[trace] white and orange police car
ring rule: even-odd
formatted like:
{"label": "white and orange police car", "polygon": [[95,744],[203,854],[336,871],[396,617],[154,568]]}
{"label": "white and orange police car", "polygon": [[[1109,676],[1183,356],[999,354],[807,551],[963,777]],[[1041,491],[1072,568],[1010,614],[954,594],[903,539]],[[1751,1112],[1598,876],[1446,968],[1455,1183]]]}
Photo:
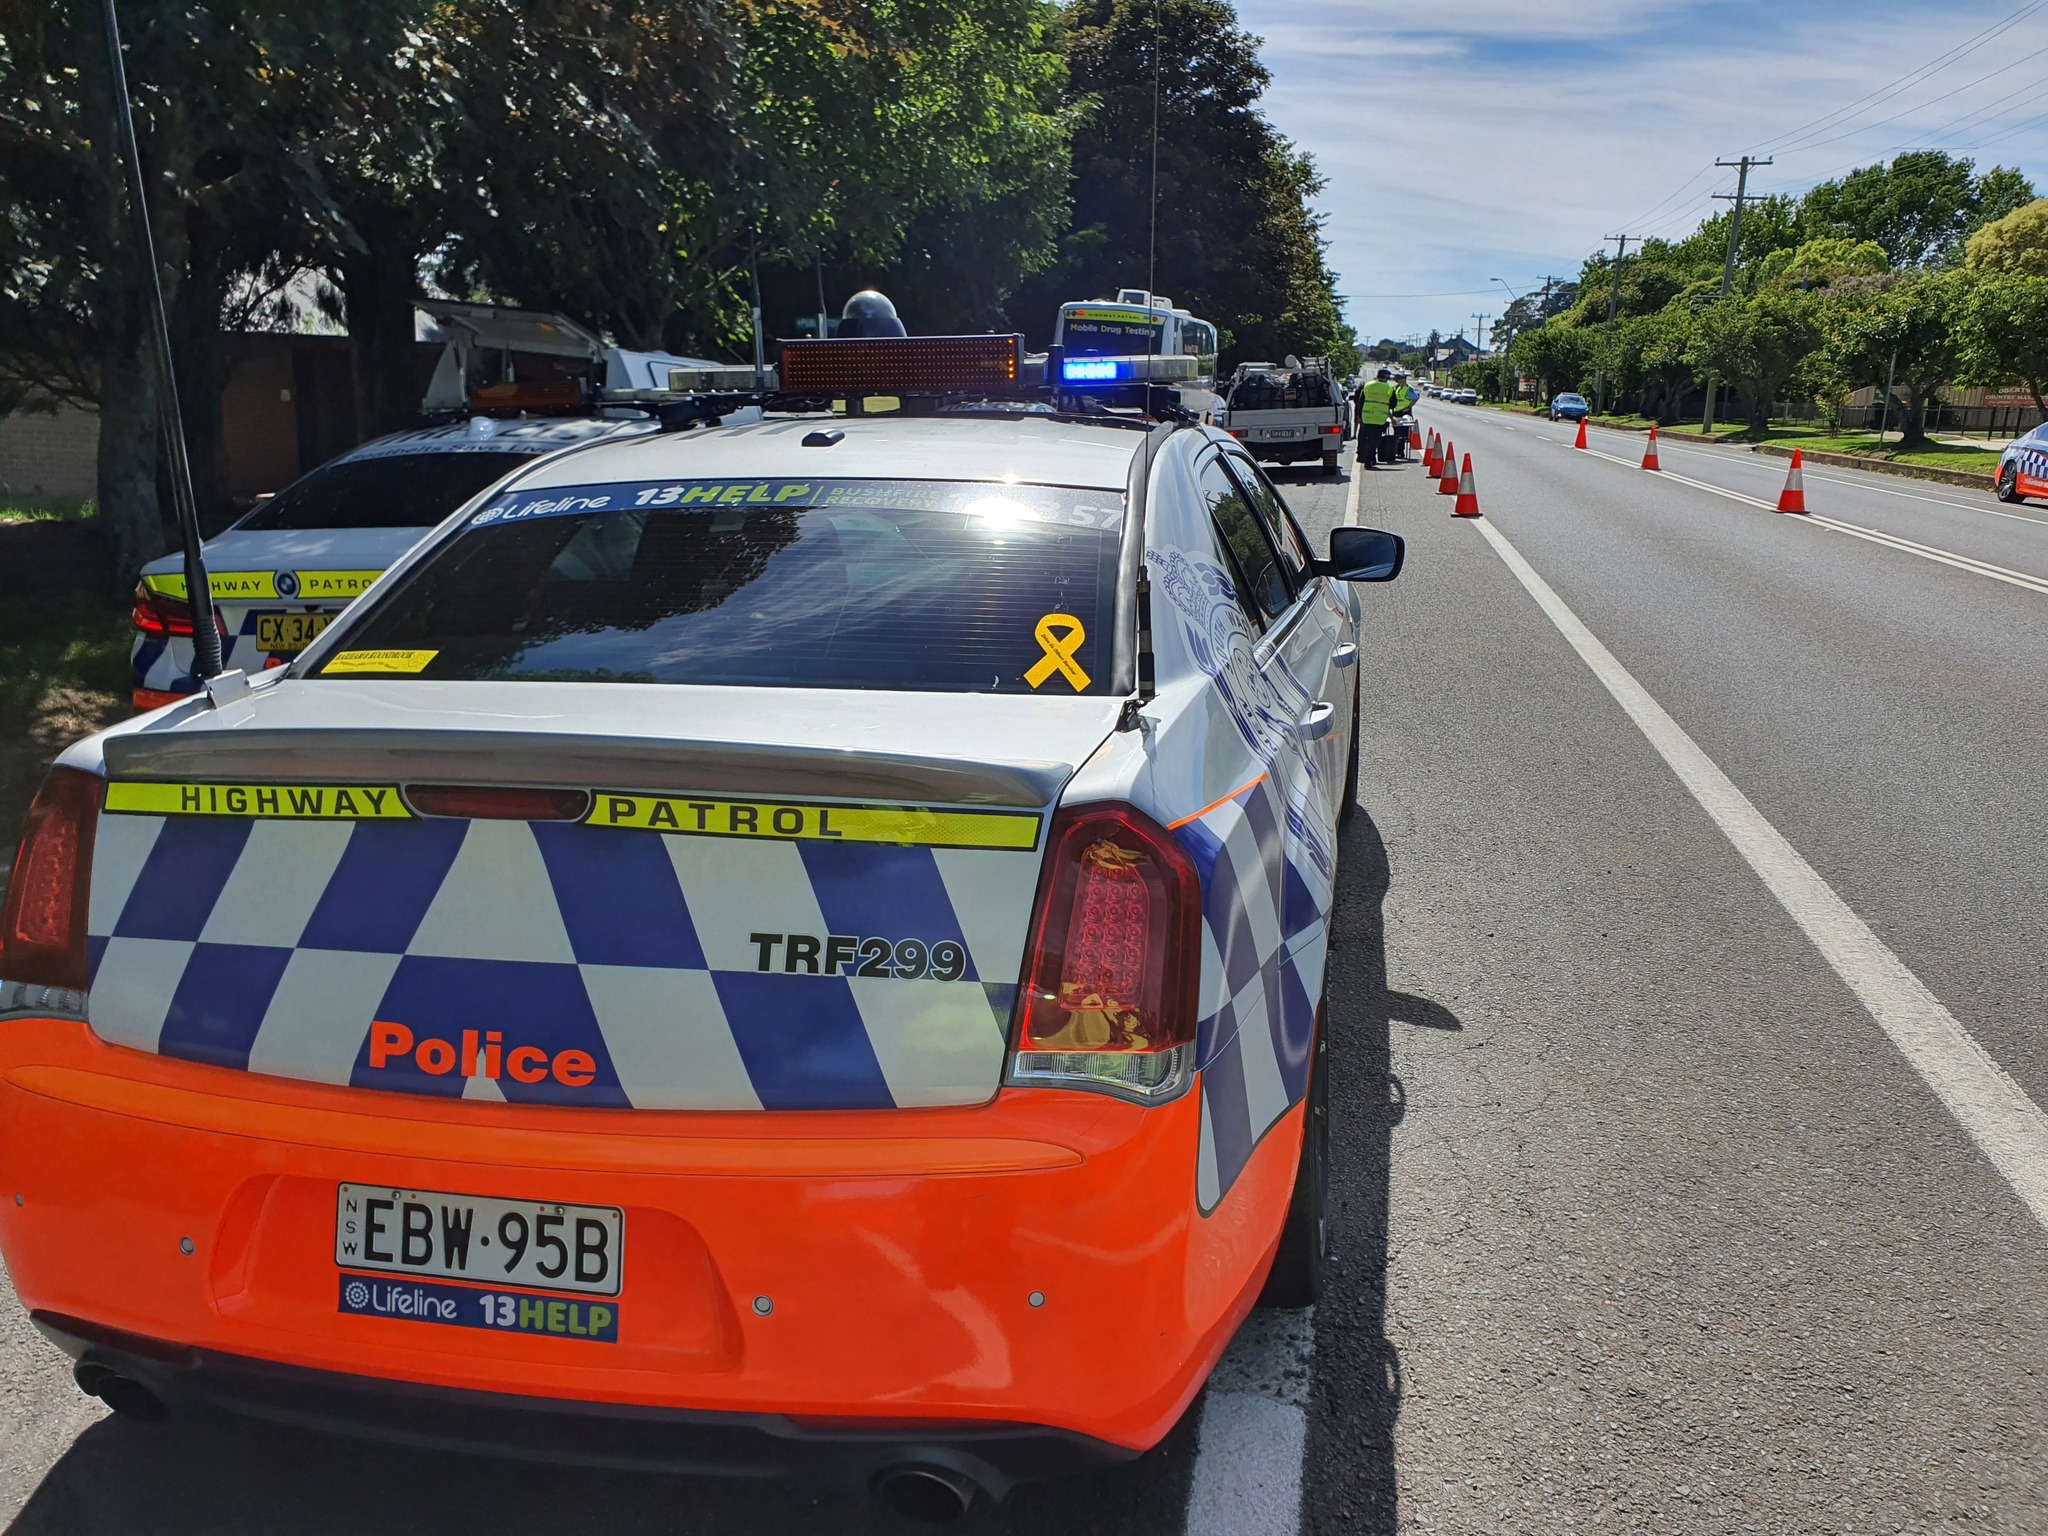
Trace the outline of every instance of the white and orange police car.
{"label": "white and orange police car", "polygon": [[[1340,821],[1354,798],[1360,582],[1397,574],[1398,538],[1341,527],[1319,557],[1243,448],[1210,427],[1088,413],[1065,391],[1029,400],[1012,337],[790,343],[767,415],[606,443],[536,462],[463,507],[285,667],[212,680],[200,694],[80,742],[61,757],[34,805],[4,911],[0,1034],[0,1244],[20,1297],[89,1390],[135,1413],[196,1400],[362,1432],[683,1457],[731,1470],[834,1455],[907,1508],[1145,1451],[1174,1424],[1253,1305],[1312,1301],[1324,1262],[1324,991]],[[900,414],[860,415],[866,395],[898,396]]]}

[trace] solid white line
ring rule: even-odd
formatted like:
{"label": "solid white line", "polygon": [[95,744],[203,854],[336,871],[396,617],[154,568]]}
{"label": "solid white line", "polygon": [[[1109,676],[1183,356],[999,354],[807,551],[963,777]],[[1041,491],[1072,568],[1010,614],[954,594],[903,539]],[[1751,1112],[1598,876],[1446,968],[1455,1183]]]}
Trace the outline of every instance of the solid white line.
{"label": "solid white line", "polygon": [[1489,520],[1478,521],[1481,533],[1846,985],[2043,1226],[2048,1228],[2048,1117],[1822,878],[1587,628]]}
{"label": "solid white line", "polygon": [[1363,477],[1364,467],[1361,463],[1353,462],[1351,469],[1342,522],[1347,526],[1355,526],[1357,522],[1359,495]]}
{"label": "solid white line", "polygon": [[1186,1536],[1297,1536],[1300,1527],[1302,1467],[1306,1441],[1310,1359],[1313,1343],[1313,1308],[1299,1313],[1255,1312],[1246,1322],[1211,1377],[1204,1400],[1184,1526]]}

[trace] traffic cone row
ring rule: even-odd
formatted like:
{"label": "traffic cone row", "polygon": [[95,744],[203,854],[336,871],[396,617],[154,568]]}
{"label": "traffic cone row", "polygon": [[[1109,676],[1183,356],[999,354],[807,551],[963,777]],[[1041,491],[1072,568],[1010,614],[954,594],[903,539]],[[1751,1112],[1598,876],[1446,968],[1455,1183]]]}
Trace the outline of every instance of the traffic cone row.
{"label": "traffic cone row", "polygon": [[1657,427],[1653,424],[1650,429],[1645,452],[1640,467],[1647,471],[1658,471],[1660,467],[1657,449]]}
{"label": "traffic cone row", "polygon": [[1470,454],[1463,457],[1462,469],[1457,488],[1457,496],[1453,510],[1453,517],[1477,517],[1481,515],[1477,499]]}
{"label": "traffic cone row", "polygon": [[1460,489],[1457,468],[1456,450],[1453,444],[1447,442],[1441,462],[1437,488],[1439,494],[1448,495],[1457,495]]}
{"label": "traffic cone row", "polygon": [[1806,514],[1807,510],[1803,493],[1802,450],[1795,448],[1789,465],[1787,479],[1776,507],[1778,513]]}

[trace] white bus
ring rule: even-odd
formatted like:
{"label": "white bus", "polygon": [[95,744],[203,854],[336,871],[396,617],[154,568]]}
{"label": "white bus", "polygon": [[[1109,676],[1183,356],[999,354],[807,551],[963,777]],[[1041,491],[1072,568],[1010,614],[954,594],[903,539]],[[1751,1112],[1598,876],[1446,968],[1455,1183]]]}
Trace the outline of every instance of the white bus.
{"label": "white bus", "polygon": [[1205,415],[1214,404],[1218,345],[1217,327],[1174,306],[1170,298],[1129,288],[1119,290],[1116,298],[1073,301],[1060,306],[1053,340],[1066,360],[1065,377],[1068,382],[1106,381],[1119,375],[1110,372],[1090,373],[1088,359],[1172,358],[1193,360],[1191,370],[1185,362],[1172,369],[1169,381],[1162,369],[1159,381],[1175,384],[1189,408]]}

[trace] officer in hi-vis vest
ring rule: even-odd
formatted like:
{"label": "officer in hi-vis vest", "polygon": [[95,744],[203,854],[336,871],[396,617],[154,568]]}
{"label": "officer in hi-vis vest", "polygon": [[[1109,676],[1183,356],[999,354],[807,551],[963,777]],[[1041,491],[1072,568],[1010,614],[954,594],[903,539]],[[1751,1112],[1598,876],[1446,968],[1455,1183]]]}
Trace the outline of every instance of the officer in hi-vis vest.
{"label": "officer in hi-vis vest", "polygon": [[1390,422],[1395,395],[1389,369],[1380,367],[1373,380],[1363,385],[1358,396],[1359,430],[1357,462],[1373,465],[1379,456],[1379,443]]}

